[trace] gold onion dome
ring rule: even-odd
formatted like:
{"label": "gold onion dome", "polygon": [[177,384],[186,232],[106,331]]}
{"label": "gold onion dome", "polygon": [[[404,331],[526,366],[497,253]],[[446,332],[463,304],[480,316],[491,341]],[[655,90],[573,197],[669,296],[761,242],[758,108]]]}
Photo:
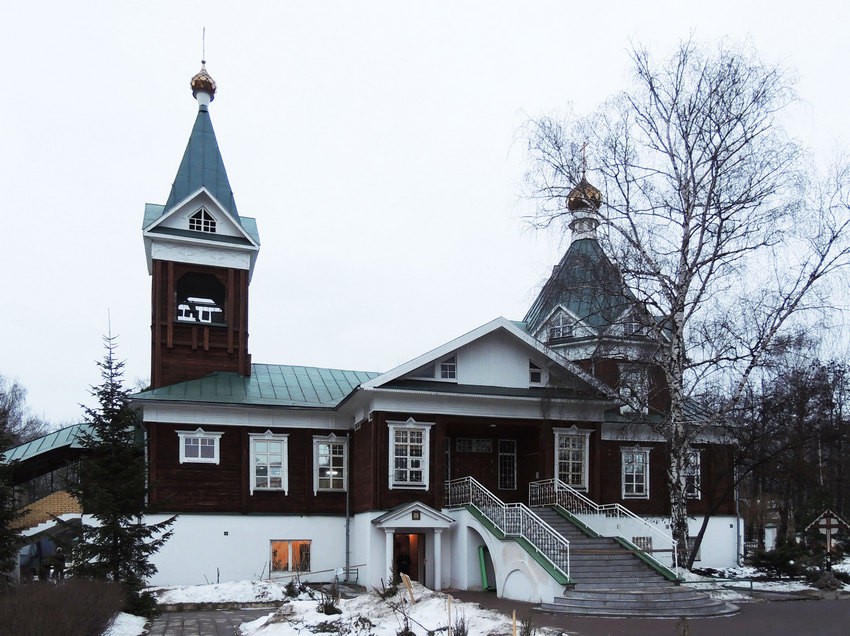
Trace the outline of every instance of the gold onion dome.
{"label": "gold onion dome", "polygon": [[567,208],[572,211],[589,208],[597,209],[601,206],[602,196],[600,191],[586,180],[584,175],[578,185],[571,190],[567,197]]}
{"label": "gold onion dome", "polygon": [[216,84],[205,68],[205,60],[202,60],[202,68],[196,75],[192,77],[190,84],[192,91],[193,97],[197,98],[197,94],[200,92],[208,93],[210,97],[210,102],[214,99],[216,88]]}

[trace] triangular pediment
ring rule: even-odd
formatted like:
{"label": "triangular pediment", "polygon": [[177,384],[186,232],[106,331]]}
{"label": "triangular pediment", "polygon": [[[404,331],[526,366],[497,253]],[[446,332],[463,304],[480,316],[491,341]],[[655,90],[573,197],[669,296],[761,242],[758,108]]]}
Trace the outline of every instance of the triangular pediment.
{"label": "triangular pediment", "polygon": [[419,501],[415,501],[400,505],[372,520],[373,524],[380,528],[387,529],[418,528],[446,529],[454,522],[452,518],[433,508]]}
{"label": "triangular pediment", "polygon": [[[534,335],[540,341],[547,342],[567,337],[581,338],[586,337],[593,337],[598,335],[598,331],[584,322],[577,314],[564,305],[556,305],[552,309]],[[572,327],[571,331],[567,333],[564,327],[568,325]],[[560,331],[562,335],[556,335]]]}
{"label": "triangular pediment", "polygon": [[[167,230],[184,232],[186,237],[198,240],[210,240],[215,241],[224,239],[230,242],[234,240],[240,240],[253,247],[258,246],[258,241],[253,237],[242,227],[241,219],[234,218],[206,188],[202,187],[155,219],[151,220],[142,230],[146,233]],[[201,211],[206,211],[214,221],[214,231],[199,229],[193,222],[193,217]]]}
{"label": "triangular pediment", "polygon": [[[528,334],[515,323],[500,317],[466,334],[409,361],[363,384],[363,389],[396,388],[413,388],[430,391],[468,392],[478,390],[489,392],[528,391],[546,384],[546,379],[551,379],[554,386],[587,395],[604,392],[605,388],[596,378]],[[540,382],[535,382],[531,374],[534,367],[545,370]]]}
{"label": "triangular pediment", "polygon": [[234,217],[206,188],[202,187],[172,207],[146,205],[143,233],[149,272],[152,271],[152,259],[157,259],[232,267],[252,271],[259,249],[259,240],[253,219]]}

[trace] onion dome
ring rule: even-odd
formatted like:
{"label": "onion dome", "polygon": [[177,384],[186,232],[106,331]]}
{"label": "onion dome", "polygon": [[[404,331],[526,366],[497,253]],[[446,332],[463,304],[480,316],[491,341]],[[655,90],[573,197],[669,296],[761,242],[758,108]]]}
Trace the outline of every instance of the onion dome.
{"label": "onion dome", "polygon": [[571,191],[567,197],[567,206],[570,211],[574,211],[589,208],[596,210],[600,207],[602,200],[602,195],[600,191],[586,180],[587,179],[583,176],[580,182]]}
{"label": "onion dome", "polygon": [[202,60],[202,68],[196,75],[192,77],[190,84],[193,96],[201,101],[198,97],[199,92],[200,93],[209,95],[208,102],[211,102],[214,98],[216,90],[216,84],[205,68],[205,60]]}

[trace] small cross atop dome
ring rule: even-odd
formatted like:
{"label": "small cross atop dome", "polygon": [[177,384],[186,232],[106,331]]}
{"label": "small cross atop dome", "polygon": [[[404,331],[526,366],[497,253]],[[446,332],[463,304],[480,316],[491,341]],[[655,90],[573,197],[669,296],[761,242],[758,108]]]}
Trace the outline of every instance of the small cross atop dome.
{"label": "small cross atop dome", "polygon": [[205,60],[202,60],[202,68],[191,80],[190,85],[193,95],[198,101],[201,106],[207,106],[214,98],[216,90],[216,84],[205,68]]}

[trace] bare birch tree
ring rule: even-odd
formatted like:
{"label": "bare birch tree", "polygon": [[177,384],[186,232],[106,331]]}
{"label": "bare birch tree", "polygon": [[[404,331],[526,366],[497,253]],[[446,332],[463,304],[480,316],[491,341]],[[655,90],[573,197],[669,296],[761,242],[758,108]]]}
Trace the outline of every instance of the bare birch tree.
{"label": "bare birch tree", "polygon": [[[538,205],[533,222],[537,227],[564,226],[570,221],[563,197],[589,171],[588,178],[603,192],[604,244],[639,302],[643,303],[652,317],[646,326],[658,344],[652,360],[663,369],[670,398],[660,429],[669,445],[668,479],[672,529],[684,564],[688,551],[687,463],[696,434],[724,420],[772,344],[808,310],[827,308],[830,303],[829,276],[849,263],[847,170],[836,169],[827,183],[806,179],[800,168],[804,154],[779,125],[781,112],[795,100],[792,85],[781,69],[762,63],[753,52],[722,45],[709,52],[687,41],[668,59],[658,64],[644,48],[633,49],[634,83],[628,90],[611,98],[589,117],[542,118],[529,123],[530,165],[527,184]],[[708,385],[724,385],[725,402],[707,419],[687,418],[687,401]]]}

